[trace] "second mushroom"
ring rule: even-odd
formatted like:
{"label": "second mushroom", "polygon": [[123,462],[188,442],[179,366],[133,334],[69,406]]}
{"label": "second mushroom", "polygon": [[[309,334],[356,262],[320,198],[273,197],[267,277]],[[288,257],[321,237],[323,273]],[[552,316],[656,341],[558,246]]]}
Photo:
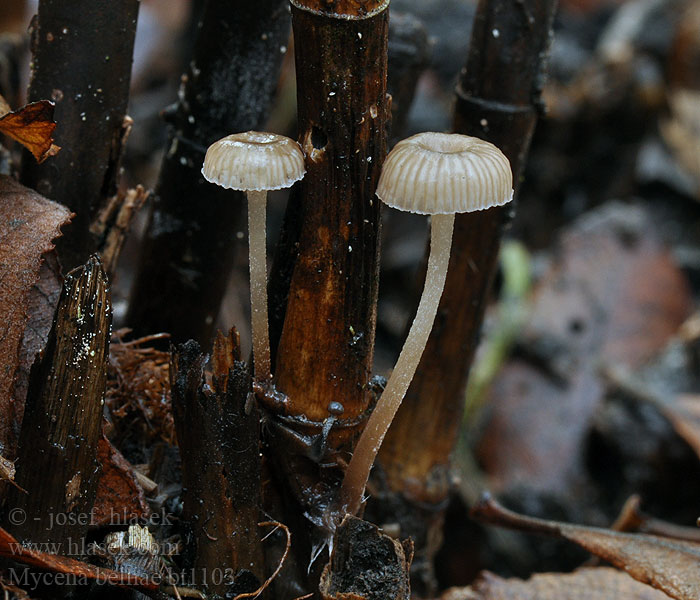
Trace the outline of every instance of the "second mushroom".
{"label": "second mushroom", "polygon": [[343,480],[340,498],[342,513],[354,514],[359,510],[371,468],[384,437],[404,397],[419,363],[435,318],[446,278],[450,255],[455,213],[476,211],[507,203],[512,199],[512,175],[509,161],[497,147],[480,139],[459,134],[421,133],[399,142],[389,154],[383,166],[376,194],[387,205],[400,210],[431,215],[431,233],[430,252],[424,288],[415,317],[397,362],[384,390],[356,446]]}

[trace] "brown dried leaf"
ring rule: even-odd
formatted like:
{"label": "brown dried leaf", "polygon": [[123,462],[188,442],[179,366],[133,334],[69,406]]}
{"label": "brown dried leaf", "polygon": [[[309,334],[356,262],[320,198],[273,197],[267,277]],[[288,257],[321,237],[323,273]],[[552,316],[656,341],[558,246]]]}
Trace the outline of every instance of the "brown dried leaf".
{"label": "brown dried leaf", "polygon": [[688,542],[674,541],[648,535],[621,533],[599,528],[576,525],[523,516],[506,509],[486,495],[470,514],[478,520],[526,532],[544,534],[569,540],[625,571],[637,580],[651,585],[678,600],[695,600],[700,597],[700,545]]}
{"label": "brown dried leaf", "polygon": [[690,312],[691,300],[687,279],[659,238],[658,228],[645,210],[613,203],[588,214],[577,222],[563,235],[551,266],[538,285],[522,346],[529,355],[511,359],[497,378],[489,396],[490,422],[486,425],[478,453],[493,486],[503,489],[518,483],[556,493],[568,488],[581,469],[584,444],[594,415],[606,391],[599,373],[599,364],[617,364],[632,368],[639,367],[665,347]]}
{"label": "brown dried leaf", "polygon": [[527,333],[527,342],[546,344],[559,354],[552,357],[555,370],[564,377],[588,363],[600,361],[621,365],[633,369],[642,365],[664,347],[688,316],[692,305],[688,281],[659,237],[658,228],[651,215],[642,209],[611,203],[579,219],[563,236],[552,266],[538,287],[530,326]]}
{"label": "brown dried leaf", "polygon": [[58,303],[63,282],[56,250],[44,253],[37,282],[29,290],[26,303],[27,320],[19,352],[19,358],[13,390],[14,403],[14,422],[18,424],[22,422],[24,411],[24,401],[28,391],[30,370],[39,352],[45,347]]}
{"label": "brown dried leaf", "polygon": [[441,600],[621,600],[668,600],[668,596],[662,592],[639,582],[622,572],[612,568],[603,567],[591,569],[582,569],[571,574],[553,573],[536,574],[526,581],[514,578],[505,579],[489,572],[484,572],[474,584],[466,588],[452,588],[442,595]]}
{"label": "brown dried leaf", "polygon": [[111,444],[104,434],[99,440],[97,449],[98,461],[101,466],[101,475],[98,483],[97,494],[91,514],[91,524],[98,527],[102,526],[123,524],[148,515],[150,511],[143,490],[139,485],[129,463],[117,449]]}
{"label": "brown dried leaf", "polygon": [[13,440],[16,427],[16,415],[20,410],[13,410],[13,405],[22,403],[24,399],[19,397],[13,399],[13,387],[20,360],[19,355],[25,329],[31,290],[39,278],[43,254],[53,249],[52,240],[60,235],[60,227],[69,222],[71,214],[68,209],[43,197],[6,176],[0,176],[0,313],[3,317],[0,323],[0,363],[3,367],[0,371],[0,447],[8,458],[13,454],[6,449]]}
{"label": "brown dried leaf", "polygon": [[559,492],[567,489],[580,471],[581,449],[589,424],[604,390],[592,369],[581,371],[568,382],[556,381],[522,359],[514,358],[507,363],[494,383],[489,395],[491,412],[487,428],[478,448],[479,458],[489,476],[489,488],[497,490],[509,489],[519,484],[527,485],[528,489],[546,492]]}
{"label": "brown dried leaf", "polygon": [[26,105],[18,110],[8,112],[0,117],[0,132],[17,141],[28,149],[39,163],[43,162],[45,159],[58,153],[60,147],[53,144],[53,132],[56,127],[56,123],[53,119],[54,109],[54,103],[46,99]]}

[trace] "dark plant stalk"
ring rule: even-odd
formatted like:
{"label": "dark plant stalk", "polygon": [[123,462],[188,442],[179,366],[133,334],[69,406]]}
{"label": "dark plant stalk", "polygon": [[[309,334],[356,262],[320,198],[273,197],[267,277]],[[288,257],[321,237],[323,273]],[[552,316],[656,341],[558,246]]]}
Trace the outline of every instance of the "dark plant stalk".
{"label": "dark plant stalk", "polygon": [[[388,113],[386,94],[387,2],[378,0],[337,2],[310,0],[293,2],[292,12],[296,54],[299,124],[299,139],[306,156],[307,173],[301,184],[300,214],[302,219],[296,260],[292,276],[285,320],[277,353],[276,374],[277,389],[287,395],[285,414],[318,425],[331,416],[349,424],[364,414],[371,400],[368,385],[371,374],[376,314],[378,255],[379,204],[373,195],[385,152],[385,125]],[[356,429],[339,427],[338,443],[347,443]],[[333,401],[342,402],[342,407],[328,408]]]}
{"label": "dark plant stalk", "polygon": [[190,546],[185,554],[193,557],[192,564],[200,585],[209,593],[223,596],[255,591],[264,579],[264,564],[259,531],[261,470],[259,448],[259,415],[254,408],[246,413],[245,405],[250,387],[250,377],[245,363],[240,361],[237,334],[233,330],[227,338],[220,334],[215,343],[212,361],[214,390],[204,386],[204,365],[206,358],[194,340],[179,346],[172,359],[171,376],[173,407],[182,463],[184,497],[183,518],[191,529]]}
{"label": "dark plant stalk", "polygon": [[172,117],[172,128],[153,200],[153,207],[130,300],[127,322],[139,334],[168,331],[176,342],[193,338],[205,346],[209,343],[233,263],[237,230],[244,230],[245,198],[242,193],[213,186],[205,181],[200,173],[207,146],[228,134],[262,128],[276,88],[279,70],[289,36],[288,4],[286,0],[207,2],[190,67],[183,81],[180,100]]}
{"label": "dark plant stalk", "polygon": [[[448,275],[434,327],[415,376],[380,451],[380,461],[390,489],[421,505],[439,506],[447,497],[449,489],[448,464],[459,434],[467,378],[477,344],[489,290],[496,268],[502,233],[511,216],[512,208],[505,206],[484,211],[457,215]],[[466,68],[462,71],[456,90],[457,99],[453,123],[453,131],[482,138],[500,147],[511,163],[516,189],[541,106],[540,98],[556,2],[552,0],[481,0],[477,9]],[[417,565],[423,561],[422,548],[417,548]],[[440,522],[432,516],[433,527]]]}
{"label": "dark plant stalk", "polygon": [[29,91],[29,101],[48,99],[55,101],[56,143],[62,148],[58,155],[39,165],[27,151],[23,157],[21,182],[68,207],[77,214],[57,245],[62,264],[67,270],[83,264],[93,252],[99,250],[101,239],[90,232],[90,226],[100,210],[116,192],[120,161],[127,124],[125,120],[128,100],[131,68],[139,0],[112,1],[108,0],[41,0],[32,28],[33,71]]}
{"label": "dark plant stalk", "polygon": [[[19,440],[16,483],[27,492],[10,487],[5,505],[6,527],[21,541],[66,543],[70,540],[79,547],[90,524],[89,519],[96,493],[98,477],[96,451],[101,428],[112,317],[107,280],[99,260],[92,256],[87,263],[67,275],[45,351],[32,368],[23,422]],[[17,522],[17,508],[25,517],[22,523]],[[42,460],[38,469],[37,457]]]}
{"label": "dark plant stalk", "polygon": [[[319,573],[309,567],[309,555],[323,546],[324,533],[309,527],[309,518],[320,526],[326,508],[339,482],[340,470],[332,468],[339,459],[347,461],[354,441],[361,429],[373,396],[370,384],[376,317],[378,263],[379,203],[374,194],[386,146],[386,123],[390,109],[386,93],[388,14],[386,0],[293,0],[292,8],[297,80],[299,140],[305,155],[306,175],[292,195],[285,217],[284,239],[276,254],[271,290],[272,305],[288,297],[279,346],[273,348],[279,334],[280,311],[276,312],[271,326],[276,389],[257,390],[265,411],[267,453],[280,503],[273,509],[291,529],[295,543],[285,571],[296,571],[297,585],[304,589],[317,585]],[[293,591],[292,578],[279,584],[276,593],[284,595]]]}
{"label": "dark plant stalk", "polygon": [[[387,56],[387,91],[392,97],[390,127],[391,138],[395,140],[401,138],[420,76],[428,64],[430,55],[430,46],[427,33],[419,20],[411,16],[392,13],[389,25]],[[280,236],[277,243],[269,281],[270,317],[269,324],[270,334],[271,358],[274,366],[276,353],[284,321],[290,282],[296,258],[301,225],[299,190],[296,186],[289,198],[288,205]]]}
{"label": "dark plant stalk", "polygon": [[[393,13],[389,25],[387,56],[387,91],[392,97],[390,127],[392,139],[401,137],[420,75],[428,65],[430,54],[430,47],[427,33],[419,20],[408,15],[397,15]],[[290,196],[280,236],[277,244],[268,287],[270,302],[270,341],[273,366],[276,358],[276,352],[284,321],[290,282],[296,257],[301,225],[299,190],[296,186]]]}

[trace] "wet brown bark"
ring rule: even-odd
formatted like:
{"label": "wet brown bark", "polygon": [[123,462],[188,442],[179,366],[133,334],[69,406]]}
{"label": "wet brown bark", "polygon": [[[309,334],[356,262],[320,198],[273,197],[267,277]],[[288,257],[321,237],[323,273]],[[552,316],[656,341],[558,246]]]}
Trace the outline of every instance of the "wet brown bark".
{"label": "wet brown bark", "polygon": [[204,365],[206,358],[194,340],[181,345],[173,355],[171,367],[171,385],[175,420],[183,470],[184,508],[183,516],[191,532],[187,553],[191,557],[197,584],[209,593],[227,597],[256,590],[264,578],[264,565],[259,531],[261,470],[259,450],[259,414],[253,405],[245,408],[251,381],[246,365],[240,361],[237,334],[233,330],[227,338],[220,334],[215,344],[211,365],[213,369],[213,390],[204,387]]}
{"label": "wet brown bark", "polygon": [[176,342],[194,339],[205,345],[209,343],[233,263],[237,231],[246,229],[244,218],[246,203],[243,193],[221,188],[203,180],[201,169],[207,146],[225,135],[263,127],[276,87],[279,70],[289,35],[288,3],[284,0],[207,2],[189,70],[184,79],[181,98],[172,117],[172,129],[154,196],[151,216],[131,297],[127,321],[138,335],[167,330]]}
{"label": "wet brown bark", "polygon": [[101,207],[116,193],[118,173],[124,138],[134,38],[140,0],[125,0],[119,3],[108,0],[41,0],[37,17],[32,26],[33,69],[29,92],[29,101],[48,99],[55,101],[56,143],[62,148],[58,155],[39,165],[29,153],[24,154],[22,168],[22,183],[69,207],[77,215],[57,245],[62,265],[67,269],[83,264],[91,254],[99,249],[101,240],[90,232],[90,226]]}
{"label": "wet brown bark", "polygon": [[[287,209],[283,242],[278,248],[272,298],[288,299],[274,368],[276,389],[257,390],[265,410],[267,454],[279,501],[279,519],[291,527],[294,544],[285,569],[289,575],[275,592],[285,594],[308,589],[318,581],[321,560],[309,565],[309,556],[327,543],[323,514],[339,485],[340,470],[335,468],[338,457],[346,459],[354,439],[360,431],[374,394],[369,384],[375,333],[378,260],[379,204],[374,195],[386,144],[386,123],[390,108],[386,93],[388,2],[296,2],[291,3],[297,73],[299,140],[305,153],[307,173]],[[273,319],[272,338],[274,344],[278,329]],[[309,527],[309,520],[321,528]],[[290,283],[287,297],[286,277]]]}
{"label": "wet brown bark", "polygon": [[[427,33],[419,20],[409,15],[397,15],[392,13],[389,26],[387,57],[387,92],[392,96],[390,128],[391,139],[398,139],[404,130],[418,80],[429,61],[430,49]],[[290,283],[296,259],[302,219],[301,215],[299,191],[298,186],[290,195],[283,225],[270,274],[269,290],[270,320],[270,342],[273,367],[285,316]]]}
{"label": "wet brown bark", "polygon": [[[379,207],[374,192],[385,150],[385,125],[388,112],[386,78],[387,10],[381,10],[366,18],[356,17],[362,7],[371,13],[377,6],[369,2],[346,15],[330,16],[313,12],[321,2],[302,9],[297,2],[292,9],[296,54],[300,142],[305,153],[307,173],[301,184],[300,210],[302,219],[296,264],[293,271],[285,320],[277,355],[276,376],[277,388],[288,397],[283,411],[287,416],[303,418],[311,426],[318,426],[330,416],[339,417],[335,426],[344,433],[332,438],[346,444],[356,430],[357,420],[368,408],[370,396],[368,385],[372,363],[376,310],[378,255]],[[342,402],[342,409],[329,413],[330,402]],[[268,403],[273,410],[280,408]]]}
{"label": "wet brown bark", "polygon": [[[488,294],[496,268],[502,233],[512,214],[512,205],[457,216],[447,280],[434,326],[415,377],[380,451],[380,460],[389,489],[416,503],[415,522],[422,521],[427,529],[439,528],[441,509],[449,490],[449,459],[457,440],[462,419],[466,382],[477,345]],[[491,1],[481,0],[476,14],[467,64],[461,74],[456,90],[456,101],[453,131],[486,139],[501,148],[511,162],[516,188],[541,106],[540,97],[556,2],[552,0],[501,0]],[[420,594],[431,594],[430,568],[425,569],[437,547],[417,549],[416,569],[424,573]],[[432,505],[437,511],[425,510]]]}
{"label": "wet brown bark", "polygon": [[99,260],[93,256],[87,263],[67,275],[44,354],[32,367],[23,422],[19,442],[16,481],[27,493],[14,488],[9,489],[4,511],[4,526],[19,539],[35,542],[52,542],[77,545],[62,548],[61,553],[81,552],[96,493],[98,479],[97,446],[100,435],[112,315],[107,280]]}

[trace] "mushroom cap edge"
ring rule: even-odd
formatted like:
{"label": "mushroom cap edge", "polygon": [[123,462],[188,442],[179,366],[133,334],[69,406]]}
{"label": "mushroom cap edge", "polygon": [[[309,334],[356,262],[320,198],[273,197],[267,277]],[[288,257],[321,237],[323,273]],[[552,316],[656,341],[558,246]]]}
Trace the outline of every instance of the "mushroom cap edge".
{"label": "mushroom cap edge", "polygon": [[509,160],[496,146],[479,138],[465,135],[427,132],[417,134],[397,143],[385,160],[375,194],[387,205],[400,210],[424,214],[448,214],[477,211],[505,204],[513,198],[512,175]]}

